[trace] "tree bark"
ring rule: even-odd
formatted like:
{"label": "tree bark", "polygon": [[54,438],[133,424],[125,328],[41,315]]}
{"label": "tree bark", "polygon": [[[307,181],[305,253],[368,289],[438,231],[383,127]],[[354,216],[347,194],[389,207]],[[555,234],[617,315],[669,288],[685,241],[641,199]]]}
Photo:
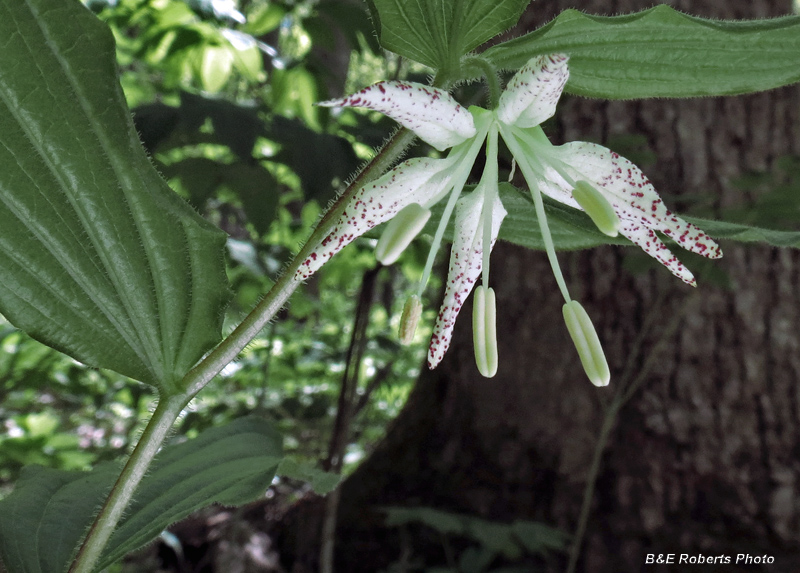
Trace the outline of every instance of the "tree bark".
{"label": "tree bark", "polygon": [[[602,454],[577,571],[611,572],[644,570],[647,554],[772,555],[775,561],[763,571],[800,571],[800,422],[800,338],[796,329],[800,321],[800,259],[797,252],[722,243],[725,258],[710,265],[714,273],[697,273],[699,286],[695,292],[662,269],[643,265],[647,257],[633,248],[603,248],[559,255],[571,292],[587,309],[603,342],[612,372],[610,387],[597,389],[586,380],[561,318],[561,299],[544,254],[500,243],[492,256],[492,280],[497,296],[500,366],[496,379],[482,379],[473,364],[469,310],[458,321],[452,346],[438,370],[423,373],[408,404],[377,451],[343,484],[337,547],[337,571],[376,571],[399,559],[402,548],[398,529],[381,529],[380,505],[429,506],[504,522],[520,519],[539,520],[573,534],[579,522],[583,497],[604,417],[612,404],[621,405]],[[701,207],[708,216],[723,217],[729,208],[754,202],[758,193],[736,189],[737,178],[749,172],[772,170],[778,157],[800,154],[800,92],[796,86],[744,97],[615,102],[565,98],[549,134],[555,143],[582,139],[608,145],[625,155],[629,134],[638,136],[655,158],[640,164],[670,207],[683,214]],[[777,17],[789,12],[789,1],[743,0],[715,3],[688,0],[669,3],[675,8],[701,16],[729,18]],[[538,0],[529,9],[520,32],[540,26],[564,8],[576,7],[591,13],[623,13],[651,6],[651,2],[634,0],[569,2]],[[558,556],[548,569],[563,572],[568,557]],[[676,251],[696,271],[698,260]],[[675,570],[667,566],[648,566],[651,571]]]}

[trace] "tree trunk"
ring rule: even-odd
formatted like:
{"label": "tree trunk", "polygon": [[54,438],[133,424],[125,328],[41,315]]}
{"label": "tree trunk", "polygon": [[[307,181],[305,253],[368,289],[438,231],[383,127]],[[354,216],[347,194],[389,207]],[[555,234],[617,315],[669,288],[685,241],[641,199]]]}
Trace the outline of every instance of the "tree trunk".
{"label": "tree trunk", "polygon": [[[492,282],[497,294],[500,366],[496,379],[483,379],[473,365],[469,309],[458,322],[452,347],[437,371],[423,373],[408,404],[377,451],[343,485],[337,546],[337,571],[376,571],[399,559],[402,548],[398,529],[381,529],[380,505],[429,506],[504,522],[520,519],[539,520],[573,534],[580,523],[582,501],[606,415],[612,422],[602,454],[577,571],[600,572],[644,570],[648,554],[766,555],[775,559],[764,571],[800,571],[800,460],[800,388],[798,252],[723,243],[724,258],[708,266],[675,251],[694,270],[712,268],[712,273],[697,272],[699,287],[695,292],[662,269],[642,264],[648,258],[636,249],[608,247],[559,255],[570,289],[592,317],[612,368],[610,387],[597,389],[587,381],[561,319],[561,299],[544,254],[500,243],[492,257]],[[800,92],[796,86],[745,97],[615,102],[565,97],[549,135],[554,142],[585,140],[606,144],[639,163],[671,208],[685,213],[701,206],[709,216],[722,217],[731,206],[752,204],[757,194],[736,189],[735,180],[748,172],[771,170],[779,157],[800,154]],[[731,18],[775,17],[789,11],[789,0],[739,0],[716,3],[686,0],[669,3],[678,9],[703,16]],[[590,13],[622,13],[649,7],[652,2],[631,0],[567,2],[539,0],[532,4],[520,32],[543,24],[562,9],[575,6]],[[630,134],[638,136],[655,158],[649,163],[630,151]],[[569,558],[562,556],[550,562],[549,569],[563,571]],[[675,570],[669,566],[649,566],[652,571]]]}

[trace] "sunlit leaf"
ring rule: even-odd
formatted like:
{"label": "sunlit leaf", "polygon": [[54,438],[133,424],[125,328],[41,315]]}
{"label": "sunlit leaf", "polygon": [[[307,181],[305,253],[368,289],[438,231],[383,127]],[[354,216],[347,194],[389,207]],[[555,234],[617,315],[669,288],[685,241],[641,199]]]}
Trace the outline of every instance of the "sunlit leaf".
{"label": "sunlit leaf", "polygon": [[209,92],[216,93],[224,87],[230,77],[234,60],[232,49],[226,46],[206,46],[202,51],[198,72],[204,89]]}

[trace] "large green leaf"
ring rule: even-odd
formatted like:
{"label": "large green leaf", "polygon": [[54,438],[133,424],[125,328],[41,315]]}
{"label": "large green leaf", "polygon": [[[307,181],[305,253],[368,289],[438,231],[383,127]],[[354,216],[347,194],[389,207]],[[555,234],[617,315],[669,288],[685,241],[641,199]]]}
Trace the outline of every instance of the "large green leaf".
{"label": "large green leaf", "polygon": [[114,44],[110,31],[76,0],[31,0],[0,2],[0,248],[0,312],[31,336],[89,365],[109,368],[144,382],[156,384],[167,393],[176,391],[175,383],[221,336],[221,310],[228,294],[223,263],[224,234],[206,222],[171,191],[150,164],[137,137],[117,79]]}
{"label": "large green leaf", "polygon": [[479,45],[515,24],[530,0],[429,0],[409,2],[405,0],[373,0],[374,7],[377,11],[376,24],[378,29],[381,45],[386,49],[436,69],[457,69],[460,58]]}
{"label": "large green leaf", "polygon": [[[685,15],[664,4],[635,14],[611,17],[586,15],[575,10],[566,10],[546,26],[526,35],[497,45],[485,51],[482,55],[500,69],[519,69],[534,55],[563,52],[570,56],[570,78],[565,90],[583,96],[613,99],[723,95],[760,91],[800,81],[800,17],[793,16],[764,20],[742,21],[716,21]],[[477,78],[482,73],[476,69],[471,71]]]}
{"label": "large green leaf", "polygon": [[[281,437],[266,420],[251,417],[237,420],[225,426],[208,430],[195,439],[163,450],[137,491],[135,498],[110,540],[95,570],[100,570],[153,539],[165,528],[196,510],[215,502],[227,505],[239,505],[258,499],[270,485],[282,455]],[[75,549],[120,471],[116,463],[103,464],[91,472],[71,472],[34,466],[25,468],[15,490],[0,503],[0,555],[9,573],[58,573],[66,570]]]}
{"label": "large green leaf", "polygon": [[[549,226],[556,250],[573,250],[589,248],[607,244],[632,245],[622,235],[612,238],[601,233],[587,215],[581,211],[562,204],[545,196],[544,201]],[[545,250],[534,205],[529,193],[518,189],[507,183],[500,183],[499,188],[501,200],[508,213],[500,228],[499,238],[534,250]],[[700,227],[713,238],[748,243],[759,243],[772,246],[800,248],[800,231],[788,231],[769,229],[734,223],[682,216],[686,220]],[[444,201],[432,208],[433,214],[425,229],[430,234],[434,233],[444,209]],[[445,235],[451,241],[453,236],[452,217]]]}

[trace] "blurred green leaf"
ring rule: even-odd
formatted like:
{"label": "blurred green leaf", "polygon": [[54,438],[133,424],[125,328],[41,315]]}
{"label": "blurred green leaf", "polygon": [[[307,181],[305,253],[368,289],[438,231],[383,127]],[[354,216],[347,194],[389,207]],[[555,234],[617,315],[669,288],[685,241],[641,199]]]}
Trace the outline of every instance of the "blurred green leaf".
{"label": "blurred green leaf", "polygon": [[351,49],[359,50],[361,40],[365,41],[367,46],[377,55],[380,51],[380,45],[375,34],[373,25],[369,18],[368,13],[362,6],[339,1],[321,1],[316,7],[317,12],[325,19],[334,23],[348,39]]}
{"label": "blurred green leaf", "polygon": [[277,183],[271,173],[258,163],[228,165],[226,171],[223,175],[223,186],[234,192],[239,198],[248,221],[253,224],[259,234],[264,233],[275,217],[279,197]]}
{"label": "blurred green leaf", "polygon": [[449,512],[427,507],[383,507],[387,514],[386,525],[391,527],[412,523],[421,523],[443,534],[464,536],[478,542],[484,548],[495,553],[500,553],[511,559],[517,559],[524,550],[533,554],[543,554],[550,550],[564,550],[566,536],[558,530],[537,522],[519,521],[509,524],[490,521],[469,515]]}
{"label": "blurred green leaf", "polygon": [[[588,15],[576,10],[566,10],[550,23],[533,32],[489,48],[481,55],[499,68],[515,70],[525,65],[532,56],[561,52],[569,55],[570,78],[565,89],[571,93],[584,96],[611,99],[629,99],[659,97],[687,97],[738,94],[765,90],[800,81],[800,16],[790,16],[772,19],[741,21],[720,21],[685,15],[664,4],[633,14],[613,17]],[[482,75],[479,70],[473,69],[473,78]]]}
{"label": "blurred green leaf", "polygon": [[564,551],[567,546],[568,537],[564,532],[547,526],[541,523],[529,521],[522,521],[518,520],[511,524],[511,531],[518,541],[531,553],[543,553],[549,550]]}
{"label": "blurred green leaf", "polygon": [[220,339],[222,307],[228,296],[223,263],[224,234],[203,220],[164,183],[150,163],[141,146],[117,82],[113,37],[106,26],[77,1],[32,0],[0,4],[0,36],[11,39],[0,53],[0,125],[0,268],[4,269],[0,290],[0,310],[10,321],[38,339],[90,365],[109,368],[169,392],[200,356]]}
{"label": "blurred green leaf", "polygon": [[234,46],[233,54],[235,68],[250,82],[256,82],[263,81],[264,77],[263,68],[263,60],[261,52],[255,43],[248,47],[238,47]]}
{"label": "blurred green leaf", "polygon": [[254,36],[261,36],[277,28],[286,13],[286,9],[277,3],[273,2],[267,2],[265,3],[253,4],[253,8],[247,16],[247,21],[242,30]]}
{"label": "blurred green leaf", "polygon": [[234,58],[231,47],[223,46],[206,45],[201,53],[202,55],[199,61],[199,68],[198,72],[204,89],[211,93],[215,93],[221,90],[227,83],[232,71]]}
{"label": "blurred green leaf", "polygon": [[233,152],[241,159],[245,161],[251,161],[253,156],[253,147],[258,137],[266,133],[266,127],[260,116],[258,108],[253,105],[235,103],[221,99],[200,96],[182,91],[179,112],[180,120],[187,131],[197,131],[203,126],[207,119],[211,120],[217,140],[221,143],[230,147]]}
{"label": "blurred green leaf", "polygon": [[326,472],[318,469],[307,463],[301,463],[285,457],[281,462],[277,470],[277,475],[309,483],[316,493],[320,495],[325,495],[333,490],[338,486],[342,479],[342,475]]}
{"label": "blurred green leaf", "polygon": [[304,194],[307,199],[315,199],[323,206],[334,196],[337,187],[343,183],[357,168],[360,162],[349,143],[345,139],[325,133],[318,133],[308,128],[298,121],[275,115],[269,128],[268,137],[282,146],[281,150],[273,159],[289,166],[300,178]]}
{"label": "blurred green leaf", "polygon": [[515,24],[530,0],[429,0],[421,2],[408,2],[404,0],[372,0],[378,15],[376,20],[381,44],[384,48],[433,68],[453,70],[458,68],[460,58],[476,47]]}
{"label": "blurred green leaf", "polygon": [[[258,499],[270,485],[282,455],[281,437],[266,420],[251,417],[239,419],[225,426],[212,428],[194,439],[179,445],[164,448],[138,489],[135,498],[109,542],[95,570],[99,571],[156,537],[164,528],[213,502],[229,505],[239,505]],[[108,462],[89,472],[74,472],[48,469],[36,466],[26,468],[14,491],[0,503],[0,555],[10,573],[58,572],[65,571],[74,551],[119,472],[118,464]]]}
{"label": "blurred green leaf", "polygon": [[58,418],[54,415],[47,412],[41,413],[33,413],[26,416],[24,422],[25,426],[32,437],[47,436],[53,433],[59,424]]}
{"label": "blurred green leaf", "polygon": [[176,188],[185,193],[190,204],[200,211],[204,207],[206,202],[215,193],[222,181],[224,171],[228,165],[203,157],[190,157],[162,167],[161,171],[164,177],[172,183]]}

